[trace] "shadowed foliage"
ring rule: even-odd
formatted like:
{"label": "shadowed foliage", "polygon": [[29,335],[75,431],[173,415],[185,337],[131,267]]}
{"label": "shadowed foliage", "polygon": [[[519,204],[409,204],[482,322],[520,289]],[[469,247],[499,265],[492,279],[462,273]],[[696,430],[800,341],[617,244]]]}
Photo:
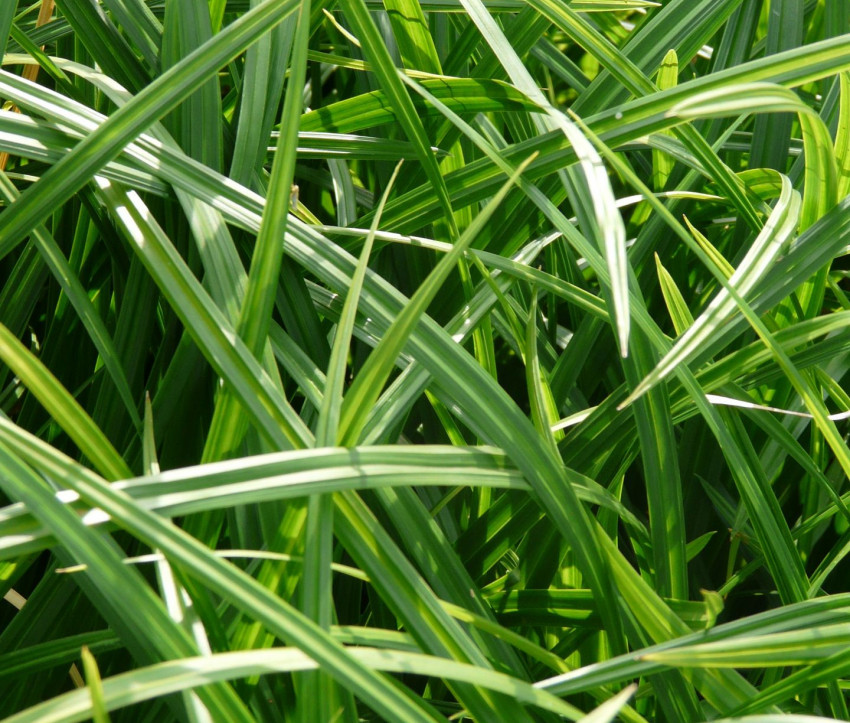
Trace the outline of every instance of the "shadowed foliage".
{"label": "shadowed foliage", "polygon": [[185,720],[189,723],[473,720],[482,723],[849,720],[850,564],[848,273],[850,218],[850,5],[837,0],[85,0],[8,0],[0,4],[0,582],[0,720],[18,723]]}

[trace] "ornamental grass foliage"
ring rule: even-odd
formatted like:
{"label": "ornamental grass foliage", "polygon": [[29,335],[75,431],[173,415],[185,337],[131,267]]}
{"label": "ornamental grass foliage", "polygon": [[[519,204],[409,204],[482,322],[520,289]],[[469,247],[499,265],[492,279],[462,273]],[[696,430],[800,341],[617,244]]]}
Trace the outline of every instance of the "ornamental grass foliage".
{"label": "ornamental grass foliage", "polygon": [[481,723],[750,721],[764,723],[850,719],[850,450],[847,443],[850,301],[850,2],[822,0],[5,0],[0,5],[0,581],[0,719],[11,722],[238,722],[477,721]]}

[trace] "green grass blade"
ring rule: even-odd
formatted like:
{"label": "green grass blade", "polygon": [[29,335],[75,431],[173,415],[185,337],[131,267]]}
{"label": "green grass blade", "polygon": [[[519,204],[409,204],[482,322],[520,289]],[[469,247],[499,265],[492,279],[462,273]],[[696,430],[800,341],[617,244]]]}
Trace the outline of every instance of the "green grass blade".
{"label": "green grass blade", "polygon": [[351,659],[344,649],[313,623],[237,568],[211,555],[208,549],[171,524],[137,506],[125,494],[113,489],[103,481],[79,468],[66,467],[63,482],[79,493],[86,502],[102,510],[153,547],[161,549],[172,563],[261,621],[274,633],[295,643],[339,681],[352,687],[369,705],[382,712],[404,720],[435,720],[432,716],[386,681]]}
{"label": "green grass blade", "polygon": [[406,90],[399,79],[398,73],[363,0],[342,0],[340,7],[351,24],[355,34],[359,39],[378,79],[380,85],[409,141],[416,147],[419,160],[427,177],[435,192],[447,224],[453,236],[457,235],[451,201],[425,131]]}
{"label": "green grass blade", "polygon": [[838,126],[835,141],[835,155],[838,168],[838,179],[837,198],[842,199],[850,193],[850,124],[848,120],[850,112],[850,76],[846,73],[841,73],[839,77],[840,83],[840,108]]}
{"label": "green grass blade", "polygon": [[[79,516],[60,502],[55,493],[30,470],[22,464],[5,444],[0,443],[0,460],[4,491],[15,499],[19,499],[38,511],[41,518],[60,538],[71,559],[84,565],[88,584],[101,591],[102,613],[139,660],[149,663],[173,657],[196,654],[197,650],[183,630],[176,626],[139,574],[123,564],[116,545],[111,538],[92,537],[81,532],[85,529]],[[228,686],[213,686],[202,691],[202,696],[212,709],[221,711],[235,721],[248,721],[247,711]],[[155,635],[146,635],[146,631],[156,631]]]}
{"label": "green grass blade", "polygon": [[187,329],[199,345],[209,351],[217,372],[227,380],[239,396],[240,400],[253,414],[255,423],[273,444],[291,446],[305,445],[312,435],[301,420],[273,386],[265,373],[222,315],[208,297],[160,229],[151,223],[150,215],[138,195],[122,193],[105,181],[100,184],[101,195],[115,208],[125,210],[122,220],[127,237],[186,325]]}
{"label": "green grass blade", "polygon": [[366,237],[356,269],[344,305],[332,348],[330,364],[326,374],[326,384],[316,432],[316,444],[322,446],[331,446],[337,444],[340,436],[340,420],[347,360],[359,300],[375,236],[383,208],[401,168],[400,162],[391,176],[374,216],[369,232]]}
{"label": "green grass blade", "polygon": [[419,288],[399,316],[394,320],[381,341],[357,375],[344,399],[340,413],[340,438],[343,444],[351,445],[357,442],[369,411],[381,392],[401,350],[430,303],[455,265],[498,207],[508,192],[533,158],[519,166],[484,210],[478,215],[473,223],[454,244],[451,251],[444,256],[427,279]]}
{"label": "green grass blade", "polygon": [[580,719],[580,723],[609,723],[615,719],[629,700],[635,693],[635,686],[628,686],[619,693]]}
{"label": "green grass blade", "polygon": [[93,723],[109,723],[110,719],[103,693],[103,686],[98,667],[94,657],[87,647],[83,647],[81,654],[82,662],[86,680],[87,687],[91,695],[92,717]]}
{"label": "green grass blade", "polygon": [[[675,50],[671,49],[664,58],[658,71],[656,83],[659,89],[663,90],[673,87],[678,83],[679,65]],[[671,159],[663,153],[653,150],[653,185],[656,191],[660,191],[664,189],[674,165]]]}
{"label": "green grass blade", "polygon": [[[265,651],[241,651],[159,665],[104,680],[104,698],[111,710],[216,680],[226,680],[269,671],[288,672],[315,669],[315,663],[298,650],[291,648],[279,648]],[[582,712],[562,701],[510,676],[436,658],[399,651],[389,651],[371,648],[352,649],[351,656],[370,669],[396,673],[408,673],[425,675],[442,674],[448,678],[484,685],[495,690],[505,690],[528,705],[533,705],[571,720],[579,720]],[[48,704],[44,704],[9,718],[8,723],[73,723],[86,719],[86,707],[83,692],[70,692]]]}
{"label": "green grass blade", "polygon": [[[740,296],[746,296],[768,271],[773,262],[790,241],[799,223],[801,202],[799,196],[785,180],[783,192],[767,223],[730,279],[729,284]],[[620,406],[621,410],[667,376],[678,366],[687,362],[688,358],[698,352],[735,309],[735,303],[725,288],[712,301],[708,308],[697,319],[685,334],[681,335],[671,350],[631,393]]]}
{"label": "green grass blade", "polygon": [[52,208],[68,198],[89,180],[90,176],[114,156],[140,131],[146,128],[191,93],[198,83],[210,75],[292,12],[297,4],[294,0],[268,0],[247,13],[138,93],[132,101],[117,111],[97,131],[80,142],[71,153],[45,173],[37,184],[28,189],[4,214],[0,226],[0,258],[6,255],[42,218],[45,208]]}
{"label": "green grass blade", "polygon": [[102,474],[113,480],[131,477],[132,473],[124,460],[82,407],[47,368],[4,326],[0,324],[0,358],[49,412],[73,441]]}

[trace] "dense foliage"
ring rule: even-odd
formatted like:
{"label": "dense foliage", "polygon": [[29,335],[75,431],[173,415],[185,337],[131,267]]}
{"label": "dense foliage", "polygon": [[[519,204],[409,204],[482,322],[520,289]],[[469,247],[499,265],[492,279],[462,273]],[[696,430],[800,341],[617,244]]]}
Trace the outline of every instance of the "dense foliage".
{"label": "dense foliage", "polygon": [[58,0],[0,1],[0,477],[0,712],[9,721],[436,721],[787,721],[849,719],[850,450],[846,441],[850,306],[844,259],[850,245],[850,74],[850,2],[836,0]]}

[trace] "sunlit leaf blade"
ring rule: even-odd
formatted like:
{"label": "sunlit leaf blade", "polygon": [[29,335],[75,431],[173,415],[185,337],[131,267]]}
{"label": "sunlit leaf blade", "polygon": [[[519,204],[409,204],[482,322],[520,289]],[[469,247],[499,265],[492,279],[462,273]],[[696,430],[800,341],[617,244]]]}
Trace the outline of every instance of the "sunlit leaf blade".
{"label": "sunlit leaf blade", "polygon": [[840,83],[840,109],[838,117],[838,127],[835,140],[835,154],[838,167],[838,179],[837,198],[842,199],[850,193],[850,77],[846,72],[839,75]]}
{"label": "sunlit leaf blade", "polygon": [[454,225],[451,201],[442,176],[433,154],[423,125],[416,112],[412,101],[399,78],[391,57],[369,13],[363,0],[342,0],[340,6],[360,40],[365,53],[373,65],[373,70],[400,124],[409,140],[416,148],[419,160],[428,179],[436,193],[446,221],[451,229]]}
{"label": "sunlit leaf blade", "polygon": [[[658,71],[656,84],[661,91],[675,86],[678,81],[679,68],[678,57],[675,50],[671,49],[663,59]],[[668,178],[673,169],[673,161],[665,153],[653,150],[653,185],[656,190],[662,190],[665,186]]]}
{"label": "sunlit leaf blade", "polygon": [[188,723],[396,720],[556,721],[848,720],[847,562],[850,557],[850,451],[843,430],[850,412],[848,326],[850,7],[846,2],[639,0],[209,0],[19,0],[0,4],[0,338],[0,614],[1,712],[13,720],[184,720]]}
{"label": "sunlit leaf blade", "polygon": [[[228,680],[260,672],[291,672],[315,669],[317,664],[299,650],[292,648],[280,648],[262,651],[241,651],[159,665],[103,681],[104,699],[112,710],[180,690],[218,680]],[[580,711],[524,682],[499,673],[482,671],[473,667],[412,653],[365,648],[352,648],[351,655],[367,668],[397,673],[432,674],[437,671],[449,678],[466,681],[495,689],[508,691],[527,704],[534,705],[572,720],[580,719]],[[85,690],[71,693],[7,719],[11,723],[31,723],[38,720],[47,723],[70,723],[86,719],[87,704],[84,698]]]}
{"label": "sunlit leaf blade", "polygon": [[615,719],[623,707],[635,693],[635,686],[627,686],[625,689],[580,719],[580,723],[609,723]]}
{"label": "sunlit leaf blade", "polygon": [[661,290],[676,333],[681,335],[693,324],[694,320],[681,293],[677,287],[675,281],[662,264],[657,254],[655,259]]}
{"label": "sunlit leaf blade", "polygon": [[109,723],[109,717],[106,702],[104,699],[103,686],[97,664],[94,657],[88,649],[84,647],[81,654],[84,672],[88,689],[91,697],[92,719],[95,723]]}
{"label": "sunlit leaf blade", "polygon": [[5,256],[42,217],[44,210],[64,201],[90,179],[90,175],[111,160],[136,134],[145,129],[192,91],[197,83],[212,73],[294,10],[297,3],[293,0],[283,3],[276,0],[266,0],[161,76],[137,95],[132,102],[113,114],[100,131],[81,141],[73,151],[45,174],[37,188],[33,186],[4,214],[0,223],[0,257]]}
{"label": "sunlit leaf blade", "polygon": [[684,118],[722,116],[736,113],[757,111],[762,112],[792,111],[798,113],[803,136],[806,165],[806,176],[800,224],[803,231],[827,212],[838,201],[836,161],[832,151],[832,142],[828,131],[822,120],[791,91],[769,84],[752,83],[744,85],[725,88],[721,97],[713,91],[698,95],[675,106],[669,113]]}
{"label": "sunlit leaf blade", "polygon": [[[782,193],[766,224],[729,280],[729,284],[744,298],[769,271],[773,263],[795,234],[800,218],[801,201],[798,193],[791,188],[790,182],[786,178]],[[626,406],[668,375],[680,364],[684,364],[704,347],[720,325],[728,321],[736,306],[734,300],[725,289],[719,292],[706,309],[686,332],[679,337],[671,350],[658,364],[651,374],[646,377],[620,406]]]}
{"label": "sunlit leaf blade", "polygon": [[733,667],[763,667],[803,665],[822,660],[844,649],[848,632],[847,627],[839,624],[811,629],[741,638],[700,645],[683,647],[673,651],[648,655],[645,659],[670,665],[702,667],[714,666]]}

